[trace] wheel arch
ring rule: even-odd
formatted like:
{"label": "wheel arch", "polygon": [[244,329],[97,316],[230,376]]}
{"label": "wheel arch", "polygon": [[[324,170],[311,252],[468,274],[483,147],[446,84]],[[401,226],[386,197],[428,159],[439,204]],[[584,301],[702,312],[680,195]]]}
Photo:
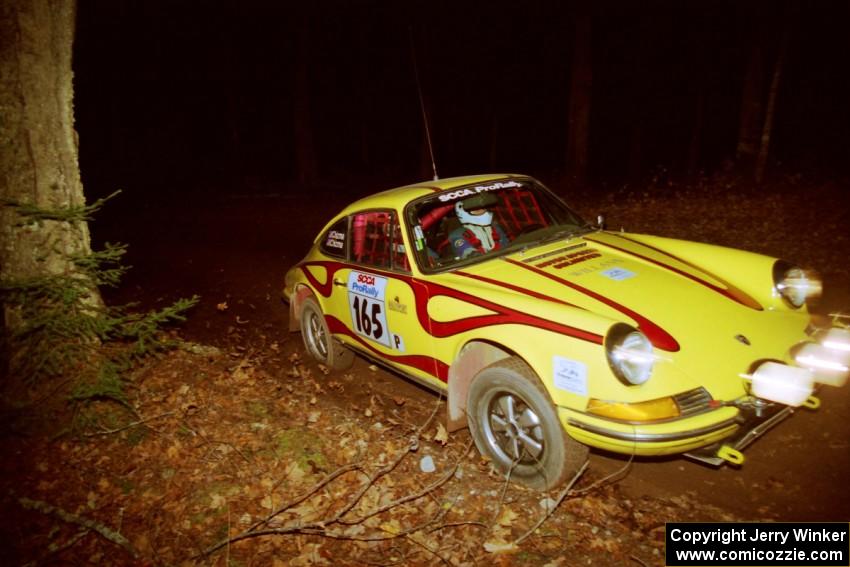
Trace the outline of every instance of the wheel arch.
{"label": "wheel arch", "polygon": [[450,433],[467,427],[466,407],[468,391],[473,378],[483,369],[498,361],[513,357],[517,358],[528,364],[524,357],[503,345],[482,339],[475,339],[466,343],[461,349],[449,368],[447,386],[447,429]]}
{"label": "wheel arch", "polygon": [[289,332],[300,332],[300,321],[303,305],[305,300],[312,297],[321,307],[321,303],[312,289],[307,284],[298,284],[295,289],[289,302]]}

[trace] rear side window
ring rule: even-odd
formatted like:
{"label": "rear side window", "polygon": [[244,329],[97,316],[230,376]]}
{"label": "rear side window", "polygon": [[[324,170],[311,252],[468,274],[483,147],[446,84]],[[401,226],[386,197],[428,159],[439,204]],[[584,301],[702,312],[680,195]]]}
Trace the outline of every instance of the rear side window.
{"label": "rear side window", "polygon": [[336,223],[323,235],[320,247],[322,251],[329,256],[340,258],[345,258],[347,246],[348,218],[343,218]]}
{"label": "rear side window", "polygon": [[351,233],[352,261],[373,267],[405,271],[409,271],[409,266],[401,232],[395,213],[391,211],[369,211],[353,215]]}

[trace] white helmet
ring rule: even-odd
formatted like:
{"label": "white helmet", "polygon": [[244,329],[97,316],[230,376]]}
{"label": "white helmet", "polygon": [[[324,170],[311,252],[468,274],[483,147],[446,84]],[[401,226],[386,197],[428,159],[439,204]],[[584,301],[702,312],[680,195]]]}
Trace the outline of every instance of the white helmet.
{"label": "white helmet", "polygon": [[457,217],[463,225],[488,226],[492,225],[493,215],[492,211],[486,210],[478,214],[472,214],[469,210],[475,211],[484,209],[497,203],[497,198],[490,194],[484,193],[463,200],[455,203],[455,209]]}

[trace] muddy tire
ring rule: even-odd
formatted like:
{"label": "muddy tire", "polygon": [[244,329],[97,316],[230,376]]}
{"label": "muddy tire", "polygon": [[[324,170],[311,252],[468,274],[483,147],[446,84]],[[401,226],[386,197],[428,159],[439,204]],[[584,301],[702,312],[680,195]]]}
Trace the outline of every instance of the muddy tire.
{"label": "muddy tire", "polygon": [[588,448],[569,437],[559,422],[555,407],[544,387],[531,368],[520,359],[513,357],[493,364],[482,370],[472,381],[467,398],[468,424],[473,438],[481,454],[491,459],[496,468],[516,482],[538,490],[548,490],[556,487],[573,477],[587,459]]}
{"label": "muddy tire", "polygon": [[319,362],[334,370],[344,370],[351,367],[355,356],[352,351],[346,348],[332,337],[329,331],[322,311],[315,300],[311,298],[306,298],[301,308],[300,327],[305,347],[310,355]]}

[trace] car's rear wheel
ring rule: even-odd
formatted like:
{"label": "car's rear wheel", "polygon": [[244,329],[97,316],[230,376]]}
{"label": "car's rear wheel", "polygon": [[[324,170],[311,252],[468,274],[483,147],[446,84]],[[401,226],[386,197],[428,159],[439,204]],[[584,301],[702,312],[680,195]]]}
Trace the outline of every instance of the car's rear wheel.
{"label": "car's rear wheel", "polygon": [[319,362],[335,370],[345,370],[353,365],[354,353],[342,345],[331,336],[321,309],[313,298],[307,298],[302,305],[300,323],[301,332],[305,347],[311,356]]}
{"label": "car's rear wheel", "polygon": [[513,357],[493,364],[484,369],[473,379],[468,393],[467,404],[468,422],[472,436],[481,454],[490,458],[497,469],[509,476],[512,480],[538,490],[546,490],[559,486],[574,475],[587,459],[588,448],[568,436],[559,421],[555,407],[541,382],[530,367],[520,359]]}

